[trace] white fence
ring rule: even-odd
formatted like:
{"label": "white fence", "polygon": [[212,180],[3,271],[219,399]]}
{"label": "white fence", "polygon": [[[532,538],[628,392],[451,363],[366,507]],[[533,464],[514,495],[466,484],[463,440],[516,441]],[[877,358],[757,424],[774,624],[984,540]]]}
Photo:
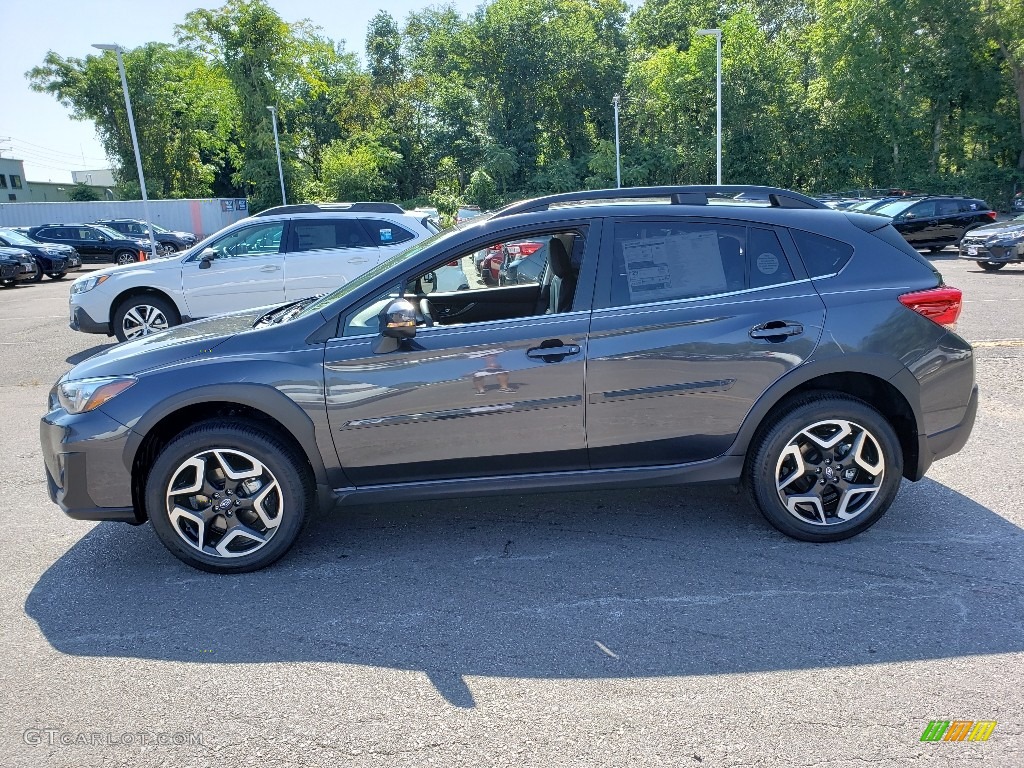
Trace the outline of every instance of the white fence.
{"label": "white fence", "polygon": [[[32,226],[55,223],[70,224],[91,222],[101,219],[125,218],[144,219],[142,200],[131,201],[49,202],[0,203],[0,226]],[[148,202],[153,223],[170,230],[192,232],[203,238],[248,215],[246,199],[219,198],[213,199],[159,200]]]}

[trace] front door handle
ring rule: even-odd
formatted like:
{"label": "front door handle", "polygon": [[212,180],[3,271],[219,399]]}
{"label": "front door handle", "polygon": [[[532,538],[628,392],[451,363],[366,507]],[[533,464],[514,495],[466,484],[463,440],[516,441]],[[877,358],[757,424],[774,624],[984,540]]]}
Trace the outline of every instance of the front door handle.
{"label": "front door handle", "polygon": [[576,355],[581,352],[581,346],[573,344],[563,344],[561,340],[554,339],[542,342],[540,346],[528,349],[526,353],[528,357],[535,359],[539,359],[545,362],[559,362],[568,356]]}
{"label": "front door handle", "polygon": [[277,271],[281,268],[276,265],[267,265],[260,268],[260,272],[273,272]]}
{"label": "front door handle", "polygon": [[802,334],[804,329],[801,323],[782,321],[772,321],[753,327],[749,332],[749,336],[754,339],[765,339],[771,341],[782,341],[786,338]]}

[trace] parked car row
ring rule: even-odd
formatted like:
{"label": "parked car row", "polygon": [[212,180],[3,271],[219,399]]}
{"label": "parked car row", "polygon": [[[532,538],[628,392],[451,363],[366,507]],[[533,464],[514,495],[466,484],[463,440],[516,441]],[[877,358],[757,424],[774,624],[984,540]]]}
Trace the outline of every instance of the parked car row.
{"label": "parked car row", "polygon": [[0,247],[17,250],[28,254],[33,260],[37,267],[31,279],[35,282],[41,281],[44,275],[54,280],[60,280],[69,273],[80,270],[82,265],[81,257],[75,249],[67,245],[45,244],[31,238],[14,229],[0,228]]}
{"label": "parked car row", "polygon": [[[743,485],[766,520],[788,536],[817,543],[846,539],[870,528],[889,508],[903,479],[920,480],[933,461],[961,450],[971,432],[978,404],[972,347],[953,331],[964,297],[893,229],[896,218],[833,210],[810,198],[782,189],[749,188],[750,202],[712,203],[719,187],[664,187],[577,192],[524,201],[435,235],[419,218],[384,203],[284,206],[239,222],[177,257],[101,270],[75,281],[71,294],[71,326],[132,339],[78,364],[55,384],[39,431],[50,497],[72,518],[151,523],[162,543],[183,562],[208,571],[236,573],[268,566],[289,550],[317,506],[533,491],[717,482]],[[502,253],[497,285],[461,281],[479,253]],[[179,328],[177,322],[215,315]]]}
{"label": "parked car row", "polygon": [[[149,257],[151,246],[145,222],[134,219],[110,219],[95,222],[76,224],[53,223],[28,227],[12,227],[0,229],[0,245],[14,245],[26,249],[42,260],[51,257],[63,256],[70,264],[77,260],[80,266],[82,257],[125,264],[143,261]],[[158,254],[167,255],[189,248],[197,242],[197,236],[192,233],[167,230],[154,224],[152,228]],[[40,263],[43,273],[51,276],[63,272],[58,264],[47,265]]]}

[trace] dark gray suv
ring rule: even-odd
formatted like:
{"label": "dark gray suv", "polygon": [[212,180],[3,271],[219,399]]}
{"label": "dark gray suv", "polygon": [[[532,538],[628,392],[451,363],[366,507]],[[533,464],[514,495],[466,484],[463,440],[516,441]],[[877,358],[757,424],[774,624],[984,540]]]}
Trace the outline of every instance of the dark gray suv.
{"label": "dark gray suv", "polygon": [[[977,407],[972,347],[950,329],[960,312],[961,296],[879,216],[834,211],[793,191],[746,187],[669,187],[572,193],[518,203],[420,242],[325,296],[194,322],[109,349],[74,367],[52,390],[40,433],[50,494],[68,515],[84,520],[150,521],[170,552],[197,568],[222,572],[249,571],[268,565],[287,552],[314,508],[349,502],[704,482],[743,483],[768,521],[790,537],[817,542],[845,539],[871,527],[889,507],[903,479],[920,480],[934,460],[957,452],[969,437]],[[546,267],[532,280],[491,288],[475,275],[474,253],[524,239],[547,244]],[[740,190],[759,194],[749,205],[731,199]]]}

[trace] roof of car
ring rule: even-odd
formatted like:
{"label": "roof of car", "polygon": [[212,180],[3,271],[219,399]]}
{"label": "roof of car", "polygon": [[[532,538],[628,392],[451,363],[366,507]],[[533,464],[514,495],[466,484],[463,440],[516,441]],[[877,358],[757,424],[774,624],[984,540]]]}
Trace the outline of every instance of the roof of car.
{"label": "roof of car", "polygon": [[314,203],[286,205],[271,207],[253,215],[253,217],[281,216],[286,215],[299,214],[338,213],[377,213],[406,214],[405,210],[395,203],[379,202],[338,202],[336,203]]}

